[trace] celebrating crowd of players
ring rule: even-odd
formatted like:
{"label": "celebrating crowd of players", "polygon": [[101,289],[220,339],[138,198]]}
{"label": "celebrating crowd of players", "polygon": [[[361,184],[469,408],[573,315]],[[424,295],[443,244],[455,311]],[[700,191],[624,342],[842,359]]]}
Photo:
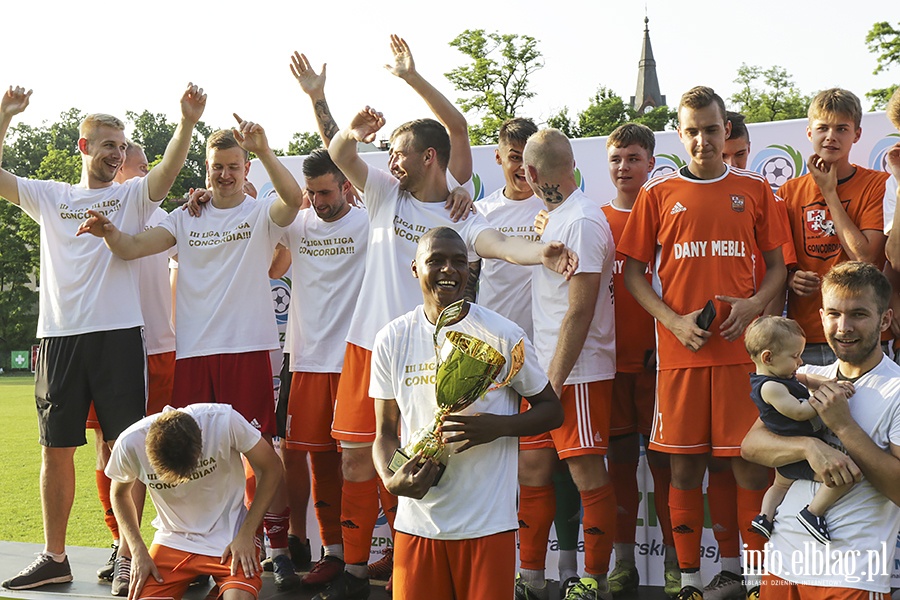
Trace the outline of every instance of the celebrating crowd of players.
{"label": "celebrating crowd of players", "polygon": [[[302,53],[292,56],[292,72],[311,101],[325,146],[304,159],[302,187],[275,156],[260,125],[235,115],[238,127],[213,133],[207,143],[208,190],[168,216],[158,208],[185,162],[192,130],[206,107],[204,90],[190,84],[181,98],[182,117],[161,162],[152,169],[115,116],[90,114],[81,125],[82,181],[77,185],[20,179],[0,168],[0,193],[41,224],[40,349],[35,388],[42,449],[43,554],[3,586],[23,590],[72,580],[64,540],[74,492],[74,449],[86,443],[84,423],[97,426],[98,490],[115,543],[111,563],[98,572],[119,596],[178,599],[196,577],[212,575],[222,597],[256,598],[261,587],[258,529],[265,529],[277,589],[320,586],[319,600],[368,598],[370,578],[386,576],[398,598],[547,599],[546,552],[554,518],[560,539],[560,596],[572,600],[605,598],[636,591],[635,534],[639,496],[636,474],[642,441],[645,445],[664,546],[665,592],[682,600],[824,596],[825,590],[847,599],[889,592],[890,572],[860,580],[854,571],[826,583],[806,572],[763,573],[764,543],[787,552],[814,538],[846,552],[893,545],[900,516],[900,369],[885,356],[900,328],[897,293],[900,242],[889,234],[896,216],[900,143],[886,154],[890,174],[853,165],[848,154],[860,135],[861,106],[854,94],[837,88],[818,93],[809,108],[810,171],[773,193],[765,178],[745,169],[751,143],[744,123],[709,87],[695,87],[681,96],[678,132],[691,161],[679,170],[647,181],[654,164],[654,133],[640,124],[622,125],[607,138],[607,160],[616,198],[588,198],[575,183],[572,147],[563,133],[517,117],[501,125],[496,154],[506,185],[472,205],[472,160],[465,117],[418,72],[405,40],[391,36],[392,71],[418,93],[437,118],[406,122],[391,133],[388,172],[363,162],[356,145],[374,140],[386,119],[368,106],[339,129],[325,99],[325,66],[317,73]],[[435,418],[435,326],[443,310],[460,310],[443,328],[486,340],[504,356],[510,386],[491,391],[468,410],[442,418],[441,433],[453,450],[445,466],[421,455],[392,467],[394,451]],[[278,347],[269,280],[291,269],[292,286],[282,399],[272,404],[270,351]],[[722,570],[704,586],[700,573],[704,478]],[[744,330],[758,317],[786,312],[800,337],[759,333],[744,343]],[[393,550],[376,564],[366,565],[380,504],[394,534]],[[259,156],[278,195],[259,199],[247,193],[248,151]],[[0,103],[0,138],[29,101],[30,92],[11,87]],[[311,490],[322,543],[321,557],[311,568],[304,509]],[[769,418],[811,413],[820,427],[791,438]],[[157,534],[149,549],[139,534],[146,488],[158,511]],[[772,468],[806,460],[806,475],[776,479],[777,500],[764,502]],[[768,385],[792,380],[802,362],[813,366],[794,397]],[[813,502],[819,484],[842,490],[831,507]],[[173,310],[168,279],[168,257],[178,261]],[[583,532],[584,572],[576,568],[577,527]],[[900,130],[900,91],[887,113]],[[751,390],[751,371],[764,378]],[[279,458],[272,437],[283,438]]]}

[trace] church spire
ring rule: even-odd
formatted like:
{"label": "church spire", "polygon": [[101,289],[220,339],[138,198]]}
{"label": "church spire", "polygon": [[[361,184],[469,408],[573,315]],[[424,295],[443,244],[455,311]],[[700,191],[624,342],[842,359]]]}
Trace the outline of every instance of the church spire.
{"label": "church spire", "polygon": [[630,104],[638,113],[642,113],[650,109],[665,105],[666,101],[665,96],[661,95],[656,70],[656,62],[653,55],[649,32],[649,18],[645,16],[645,25],[636,91],[635,96],[631,97]]}

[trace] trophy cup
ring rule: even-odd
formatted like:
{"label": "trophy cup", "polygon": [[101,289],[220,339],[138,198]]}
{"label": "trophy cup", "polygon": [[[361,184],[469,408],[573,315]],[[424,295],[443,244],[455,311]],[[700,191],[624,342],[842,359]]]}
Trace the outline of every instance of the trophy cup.
{"label": "trophy cup", "polygon": [[420,451],[425,459],[433,458],[439,462],[439,471],[433,485],[437,485],[445,469],[449,457],[442,436],[438,431],[444,416],[465,409],[487,393],[508,385],[524,364],[524,339],[520,339],[511,350],[511,364],[505,379],[501,384],[494,381],[507,361],[501,353],[486,342],[468,334],[456,331],[447,332],[442,343],[438,344],[438,335],[445,325],[455,321],[468,306],[464,299],[445,307],[437,321],[433,337],[436,354],[436,371],[435,390],[437,405],[434,421],[430,425],[415,432],[411,435],[407,444],[393,453],[389,468],[394,473]]}

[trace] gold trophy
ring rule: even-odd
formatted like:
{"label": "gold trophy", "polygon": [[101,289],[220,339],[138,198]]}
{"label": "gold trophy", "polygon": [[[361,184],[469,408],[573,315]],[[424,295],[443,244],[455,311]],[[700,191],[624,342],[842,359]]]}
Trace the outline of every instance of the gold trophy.
{"label": "gold trophy", "polygon": [[505,380],[501,383],[494,382],[507,361],[503,355],[489,344],[468,334],[456,331],[447,332],[442,344],[438,344],[438,335],[445,325],[456,321],[467,307],[467,301],[461,300],[446,307],[439,316],[433,337],[436,354],[436,371],[435,390],[437,405],[434,421],[428,426],[413,433],[405,447],[394,451],[389,468],[394,473],[420,451],[425,459],[433,458],[439,462],[439,473],[432,485],[437,485],[446,467],[449,456],[442,435],[438,432],[444,416],[465,409],[487,393],[508,385],[524,364],[524,339],[520,339],[511,350],[511,364]]}

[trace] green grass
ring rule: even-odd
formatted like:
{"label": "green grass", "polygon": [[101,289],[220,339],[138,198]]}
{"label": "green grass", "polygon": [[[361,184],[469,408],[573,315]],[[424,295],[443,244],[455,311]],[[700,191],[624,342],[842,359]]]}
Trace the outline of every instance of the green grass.
{"label": "green grass", "polygon": [[[0,375],[0,423],[4,424],[4,434],[0,441],[0,540],[39,543],[43,542],[39,480],[41,461],[33,375]],[[97,497],[95,478],[95,451],[92,431],[87,431],[88,446],[79,447],[75,454],[76,484],[76,495],[69,521],[67,545],[102,547],[110,545],[111,536],[103,520],[103,512]],[[145,540],[150,541],[153,531],[150,522],[157,514],[148,498],[145,508],[142,531]]]}

